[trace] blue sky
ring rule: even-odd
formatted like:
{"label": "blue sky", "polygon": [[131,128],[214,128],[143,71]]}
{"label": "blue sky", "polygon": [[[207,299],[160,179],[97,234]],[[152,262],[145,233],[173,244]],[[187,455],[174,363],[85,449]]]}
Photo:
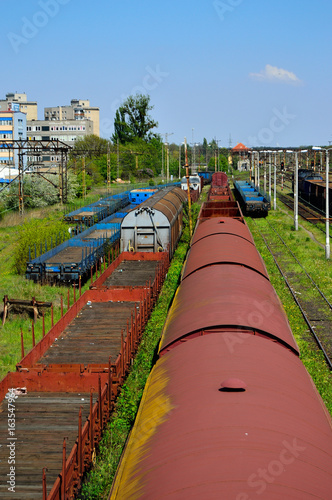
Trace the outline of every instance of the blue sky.
{"label": "blue sky", "polygon": [[228,146],[230,133],[233,145],[240,141],[249,146],[278,146],[325,145],[332,140],[332,103],[331,26],[332,4],[327,0],[310,1],[304,0],[207,0],[171,0],[160,2],[149,0],[101,0],[93,2],[82,0],[18,0],[12,2],[1,0],[1,28],[0,39],[2,76],[0,80],[0,99],[8,92],[26,92],[29,100],[38,101],[39,119],[43,118],[43,107],[69,104],[72,98],[90,99],[90,105],[100,107],[101,135],[107,138],[112,135],[115,110],[128,95],[138,92],[149,93],[154,108],[150,114],[159,122],[158,133],[170,133],[169,141],[179,143],[186,136],[189,143],[216,138],[221,146]]}

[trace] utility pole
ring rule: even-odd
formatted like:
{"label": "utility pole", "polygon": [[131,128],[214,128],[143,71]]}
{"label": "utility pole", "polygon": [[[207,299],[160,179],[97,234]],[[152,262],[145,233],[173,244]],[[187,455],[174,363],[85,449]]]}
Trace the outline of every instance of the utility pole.
{"label": "utility pole", "polygon": [[164,143],[162,143],[162,164],[161,175],[163,181],[164,175]]}
{"label": "utility pole", "polygon": [[83,200],[84,200],[86,196],[86,192],[85,175],[85,156],[83,156],[82,159],[82,194]]}
{"label": "utility pole", "polygon": [[181,178],[181,142],[179,145],[179,171],[178,176],[180,180]]}
{"label": "utility pole", "polygon": [[168,144],[166,144],[167,150],[166,149],[167,155],[166,161],[167,167],[166,181],[168,184],[169,180],[169,151]]}
{"label": "utility pole", "polygon": [[189,168],[188,164],[187,145],[187,141],[185,136],[184,140],[185,148],[185,165],[186,171],[187,187],[188,207],[189,221],[189,223],[190,239],[192,235],[192,223],[191,204],[190,187]]}
{"label": "utility pole", "polygon": [[119,177],[119,137],[117,140],[117,180]]}
{"label": "utility pole", "polygon": [[217,171],[219,171],[220,170],[219,165],[219,144],[220,140],[215,139],[215,140],[217,144]]}
{"label": "utility pole", "polygon": [[191,168],[191,172],[192,174],[195,169],[195,155],[194,138],[194,128],[192,128],[192,149],[193,147],[192,156]]}
{"label": "utility pole", "polygon": [[[173,133],[166,133],[161,135],[165,135],[165,139],[166,155],[166,182],[169,182],[169,155],[168,140],[168,136],[173,135]],[[163,165],[163,155],[162,158],[162,178],[163,176],[163,170],[164,172]]]}
{"label": "utility pole", "polygon": [[107,149],[107,193],[109,196],[110,192],[111,174],[110,167],[110,146],[108,142]]}
{"label": "utility pole", "polygon": [[24,168],[23,163],[23,153],[21,147],[19,147],[18,155],[18,159],[19,175],[18,174],[19,180],[19,186],[18,190],[19,202],[19,213],[22,217],[23,216],[24,212],[24,200],[23,179],[23,172]]}

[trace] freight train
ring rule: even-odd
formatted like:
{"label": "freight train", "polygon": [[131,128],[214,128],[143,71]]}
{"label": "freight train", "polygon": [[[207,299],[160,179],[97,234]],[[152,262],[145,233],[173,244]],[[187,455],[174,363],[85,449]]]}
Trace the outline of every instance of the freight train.
{"label": "freight train", "polygon": [[299,358],[299,351],[282,306],[270,281],[265,267],[239,209],[236,217],[228,217],[221,200],[219,214],[215,201],[213,211],[203,204],[179,286],[167,318],[159,348],[158,359],[148,379],[138,414],[119,467],[110,496],[110,500],[151,499],[217,499],[251,500],[257,497],[270,500],[302,500],[331,498],[332,484],[332,424],[331,419],[313,383]]}
{"label": "freight train", "polygon": [[[112,247],[119,242],[121,233],[120,227],[124,218],[126,222],[122,226],[122,250],[135,251],[162,251],[167,248],[171,257],[182,231],[182,203],[186,200],[186,196],[180,188],[174,186],[141,190],[136,190],[132,193],[126,192],[99,201],[86,207],[76,210],[65,216],[65,220],[75,224],[78,234],[58,245],[56,240],[54,248],[47,249],[45,244],[45,252],[38,256],[36,247],[30,251],[26,271],[26,277],[36,282],[58,284],[78,284],[85,281],[89,278],[92,269],[100,259],[104,257]],[[83,224],[89,227],[82,233]],[[133,199],[134,203],[129,204]]]}
{"label": "freight train", "polygon": [[243,208],[246,215],[253,216],[251,215],[266,216],[270,208],[270,200],[268,196],[258,188],[251,182],[245,181],[234,181],[234,186],[241,204]]}
{"label": "freight train", "polygon": [[[326,198],[326,183],[321,174],[311,169],[298,169],[298,185],[299,197],[321,210],[325,210]],[[332,205],[331,194],[331,186],[329,187],[330,203],[330,210]],[[294,178],[292,184],[293,192],[294,190]]]}
{"label": "freight train", "polygon": [[[150,252],[146,246],[143,252],[123,252],[114,259],[114,253],[96,261],[97,278],[84,293],[80,287],[74,290],[74,302],[70,308],[69,293],[65,315],[63,299],[61,295],[61,319],[54,324],[52,311],[51,318],[52,328],[46,334],[43,320],[43,337],[35,344],[34,324],[31,328],[33,348],[27,353],[24,344],[24,336],[21,329],[22,360],[16,365],[16,372],[9,372],[0,383],[0,428],[5,440],[9,435],[14,451],[17,442],[14,475],[8,465],[12,449],[0,445],[0,476],[9,480],[0,482],[0,498],[10,498],[14,500],[59,500],[75,498],[85,474],[94,458],[103,429],[114,407],[116,398],[130,368],[148,319],[159,293],[168,268],[170,252],[174,247],[182,229],[182,202],[186,201],[186,194],[178,188],[158,191],[158,202],[151,205],[152,226],[158,226],[163,214],[168,220],[167,232],[160,237],[170,238],[163,244],[167,251]],[[107,223],[119,225],[121,213],[117,212],[82,233],[80,240],[84,243],[93,238],[96,231],[109,232],[111,227]],[[16,417],[17,426],[9,425],[8,412]],[[16,486],[11,490],[7,489],[10,481]],[[134,209],[147,208],[146,202]]]}

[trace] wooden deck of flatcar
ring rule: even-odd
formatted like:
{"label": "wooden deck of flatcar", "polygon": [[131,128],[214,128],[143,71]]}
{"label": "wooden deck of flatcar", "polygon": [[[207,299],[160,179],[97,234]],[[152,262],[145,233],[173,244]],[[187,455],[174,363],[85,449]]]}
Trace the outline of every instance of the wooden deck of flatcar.
{"label": "wooden deck of flatcar", "polygon": [[114,233],[114,229],[97,229],[93,231],[86,236],[81,238],[83,241],[85,240],[101,238],[110,238],[112,237]]}
{"label": "wooden deck of flatcar", "polygon": [[38,362],[46,365],[59,363],[64,364],[68,363],[75,364],[108,364],[109,356],[115,361],[121,349],[121,329],[126,337],[127,320],[131,321],[131,313],[135,311],[135,307],[138,307],[138,302],[88,302],[81,310],[78,315],[65,329],[57,340],[51,346],[44,355]]}
{"label": "wooden deck of flatcar", "polygon": [[144,286],[150,279],[152,283],[155,278],[157,268],[160,262],[158,261],[133,261],[123,260],[120,264],[104,282],[103,286],[109,287],[114,286],[124,287],[131,286]]}
{"label": "wooden deck of flatcar", "polygon": [[123,219],[123,217],[117,217],[112,219],[109,221],[112,223],[121,223]]}
{"label": "wooden deck of flatcar", "polygon": [[54,263],[65,263],[80,262],[82,259],[82,252],[86,252],[86,250],[90,251],[90,247],[88,243],[85,248],[80,246],[75,247],[67,247],[63,249],[59,252],[45,260],[45,263],[49,264]]}
{"label": "wooden deck of flatcar", "polygon": [[77,214],[75,216],[76,219],[80,219],[83,220],[85,218],[99,214],[98,213],[97,209],[92,211],[84,211],[80,212]]}
{"label": "wooden deck of flatcar", "polygon": [[[14,500],[36,500],[42,498],[42,468],[47,467],[47,483],[49,492],[62,468],[62,443],[65,436],[67,440],[67,451],[71,450],[77,438],[78,432],[78,415],[80,407],[82,408],[83,423],[89,414],[90,394],[82,393],[54,393],[32,392],[24,395],[19,395],[15,401],[15,436],[10,437],[8,431],[8,400],[3,400],[0,406],[0,429],[1,437],[0,456],[0,498]],[[8,462],[10,451],[8,445],[11,441],[15,443],[15,492],[7,490],[10,485],[6,482],[9,478],[10,466]]]}

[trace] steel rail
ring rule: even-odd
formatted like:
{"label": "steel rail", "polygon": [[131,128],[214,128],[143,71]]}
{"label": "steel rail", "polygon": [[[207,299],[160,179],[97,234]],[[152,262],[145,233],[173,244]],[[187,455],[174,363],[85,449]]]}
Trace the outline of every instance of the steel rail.
{"label": "steel rail", "polygon": [[[288,207],[293,210],[294,206],[294,203],[288,195],[278,193],[278,197],[281,202]],[[319,222],[325,222],[319,217],[313,217],[311,218],[306,216],[299,212],[299,215],[305,220],[313,224],[321,231],[325,234],[325,229],[321,228],[320,226],[316,225],[314,221]],[[311,215],[316,216],[314,215],[319,215],[319,211],[320,210],[316,209],[316,213],[312,211],[303,203],[299,204],[299,209],[306,212]],[[289,198],[288,202],[287,203],[287,198]],[[322,211],[321,213],[323,215],[324,215]],[[303,201],[302,197],[301,200]]]}
{"label": "steel rail", "polygon": [[282,270],[277,261],[266,239],[260,230],[256,222],[252,219],[256,228],[264,242],[268,250],[273,258],[276,265],[288,288],[292,295],[295,302],[299,308],[304,319],[318,346],[321,350],[331,371],[332,369],[332,361],[328,355],[324,347],[319,339],[310,322],[310,321],[301,305],[298,300],[295,293],[292,288],[285,274]]}
{"label": "steel rail", "polygon": [[303,270],[309,279],[315,287],[320,294],[321,296],[326,302],[332,311],[332,305],[328,299],[325,295],[320,289],[319,287],[297,258],[296,256],[290,248],[285,242],[281,236],[278,232],[268,220],[266,218],[266,221],[271,228],[276,234],[282,242],[287,249],[291,254],[298,264]]}

